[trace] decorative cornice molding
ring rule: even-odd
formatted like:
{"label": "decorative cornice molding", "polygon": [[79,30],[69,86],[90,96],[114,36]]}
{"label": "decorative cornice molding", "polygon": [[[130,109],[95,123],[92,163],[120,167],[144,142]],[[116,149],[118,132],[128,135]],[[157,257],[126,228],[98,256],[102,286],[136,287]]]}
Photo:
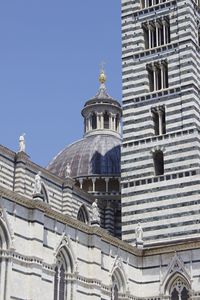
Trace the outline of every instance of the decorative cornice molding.
{"label": "decorative cornice molding", "polygon": [[47,216],[81,231],[87,234],[96,235],[103,241],[119,248],[136,256],[142,257],[143,256],[150,256],[154,255],[181,251],[200,248],[200,237],[195,238],[191,240],[186,240],[179,242],[174,241],[169,244],[161,246],[156,246],[149,248],[141,250],[119,239],[114,237],[109,234],[103,229],[99,227],[93,227],[75,219],[67,215],[65,215],[54,210],[47,204],[43,202],[35,200],[31,200],[24,196],[16,193],[17,192],[10,191],[0,186],[0,197],[4,197],[8,199],[13,202],[15,202],[30,209],[37,209],[43,212]]}

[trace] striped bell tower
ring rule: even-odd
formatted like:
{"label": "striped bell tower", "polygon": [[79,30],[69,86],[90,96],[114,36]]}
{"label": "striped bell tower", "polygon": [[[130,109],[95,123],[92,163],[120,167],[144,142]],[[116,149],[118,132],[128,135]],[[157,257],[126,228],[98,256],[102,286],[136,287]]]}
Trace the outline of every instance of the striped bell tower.
{"label": "striped bell tower", "polygon": [[178,240],[196,237],[200,235],[200,137],[199,133],[200,119],[200,32],[200,9],[197,2],[190,0],[122,0],[122,58],[123,80],[123,119],[122,174],[122,240],[135,244],[135,228],[139,222],[143,230],[144,245],[148,245],[173,240]]}

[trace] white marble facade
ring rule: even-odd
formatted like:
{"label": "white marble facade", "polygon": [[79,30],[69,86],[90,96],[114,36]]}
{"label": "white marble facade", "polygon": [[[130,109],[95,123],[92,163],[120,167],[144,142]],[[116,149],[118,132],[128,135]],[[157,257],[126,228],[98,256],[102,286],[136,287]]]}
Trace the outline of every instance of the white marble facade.
{"label": "white marble facade", "polygon": [[[62,157],[51,165],[48,170],[32,162],[25,151],[25,134],[21,135],[19,141],[19,149],[17,153],[0,145],[0,300],[165,300],[200,300],[200,279],[199,164],[199,69],[200,62],[199,49],[199,31],[200,10],[192,0],[181,1],[157,0],[122,0],[122,20],[123,108],[124,124],[123,128],[122,165],[121,181],[122,185],[122,200],[120,203],[120,170],[105,174],[96,172],[73,176],[73,168],[66,159],[67,170],[63,170],[63,177],[53,174],[53,170],[57,170]],[[104,137],[105,146],[112,138],[114,147],[120,147],[120,128],[121,106],[107,94],[104,83],[106,78],[102,71],[100,78],[101,85],[98,94],[87,102],[82,112],[85,122],[85,138],[81,141],[88,146],[91,139],[100,141],[101,145]],[[116,164],[120,159],[116,158],[118,152],[111,151]],[[122,236],[123,241],[112,235]],[[93,109],[98,106],[97,115]],[[121,203],[122,201],[122,223],[121,218]]]}
{"label": "white marble facade", "polygon": [[[103,299],[168,299],[173,291],[180,294],[181,299],[200,299],[200,238],[177,243],[173,242],[155,247],[140,249],[111,236],[107,231],[98,227],[77,220],[78,210],[84,204],[91,220],[91,205],[94,199],[78,188],[73,189],[73,180],[69,178],[61,184],[61,179],[31,162],[24,153],[18,154],[0,146],[0,168],[1,172],[0,183],[0,299],[42,300]],[[43,197],[33,198],[32,193],[34,186],[34,177],[40,170],[44,192]],[[63,213],[64,206],[66,206],[71,202],[71,211]],[[59,184],[65,188],[63,195],[59,194]],[[59,198],[56,202],[53,197]],[[59,202],[66,205],[60,206]]]}

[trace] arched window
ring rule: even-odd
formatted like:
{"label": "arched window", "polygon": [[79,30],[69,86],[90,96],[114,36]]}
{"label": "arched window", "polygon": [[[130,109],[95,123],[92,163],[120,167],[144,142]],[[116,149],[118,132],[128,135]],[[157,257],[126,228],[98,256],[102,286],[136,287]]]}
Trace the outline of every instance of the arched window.
{"label": "arched window", "polygon": [[153,155],[154,166],[155,174],[156,176],[163,175],[164,173],[164,161],[163,152],[160,150],[158,150],[154,152]]}
{"label": "arched window", "polygon": [[[2,255],[3,253],[3,251],[2,252],[0,251],[0,294],[2,297],[2,299],[7,298],[7,297],[10,298],[8,295],[10,290],[8,284],[9,286],[9,273],[8,275],[9,270],[8,266],[9,262],[7,255]],[[11,246],[10,242],[11,242],[10,236],[8,231],[6,225],[2,219],[1,221],[1,217],[3,214],[0,208],[0,250],[5,250],[4,251],[4,252],[9,251],[10,246]]]}
{"label": "arched window", "polygon": [[112,298],[110,299],[114,300],[118,300],[119,298],[119,294],[118,296],[119,290],[119,288],[116,280],[113,276],[112,281],[113,281],[112,286]]}
{"label": "arched window", "polygon": [[109,129],[109,115],[106,111],[104,114],[104,129]]}
{"label": "arched window", "polygon": [[112,281],[111,296],[111,300],[118,300],[119,298],[119,294],[125,293],[125,289],[126,290],[124,277],[120,269],[117,267],[114,271],[112,277]]}
{"label": "arched window", "polygon": [[49,203],[47,190],[44,184],[42,182],[41,194],[43,195],[43,199],[45,203]]}
{"label": "arched window", "polygon": [[72,260],[70,255],[65,247],[62,247],[59,252],[57,256],[57,261],[55,269],[54,282],[54,300],[66,300],[71,299],[71,295],[72,291],[71,281],[68,282],[68,276],[70,276],[73,271],[73,265]]}
{"label": "arched window", "polygon": [[97,117],[95,113],[93,113],[91,117],[91,119],[92,129],[96,129],[97,127]]}
{"label": "arched window", "polygon": [[188,285],[185,279],[180,276],[179,276],[172,282],[169,293],[170,295],[170,299],[173,300],[189,300],[189,290],[190,290]]}
{"label": "arched window", "polygon": [[87,224],[88,222],[89,224],[89,215],[86,207],[84,206],[86,205],[82,205],[79,209],[77,216],[77,218],[78,220],[83,222]]}

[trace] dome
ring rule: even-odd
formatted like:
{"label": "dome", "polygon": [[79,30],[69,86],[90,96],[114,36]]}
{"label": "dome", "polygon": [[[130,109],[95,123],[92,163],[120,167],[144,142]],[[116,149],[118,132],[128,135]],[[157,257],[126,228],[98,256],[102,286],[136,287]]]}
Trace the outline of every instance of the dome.
{"label": "dome", "polygon": [[121,105],[107,93],[105,84],[106,78],[104,71],[101,71],[99,79],[100,83],[100,87],[96,96],[86,102],[82,111],[82,115],[84,119],[84,138],[68,146],[57,155],[50,163],[46,169],[59,176],[64,177],[70,176],[74,178],[91,176],[98,177],[120,177],[120,153],[121,137],[120,133]]}
{"label": "dome", "polygon": [[105,134],[94,135],[88,136],[68,146],[57,155],[48,166],[47,169],[58,176],[65,177],[66,175],[67,164],[69,164],[71,169],[70,177],[82,177],[96,175],[107,175],[120,176],[120,149],[121,139],[113,135]]}

